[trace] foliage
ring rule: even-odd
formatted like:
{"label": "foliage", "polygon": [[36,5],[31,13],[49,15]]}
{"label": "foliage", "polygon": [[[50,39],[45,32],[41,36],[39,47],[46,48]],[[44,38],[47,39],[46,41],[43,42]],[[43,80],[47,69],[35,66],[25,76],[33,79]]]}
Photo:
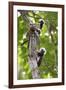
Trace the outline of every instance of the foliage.
{"label": "foliage", "polygon": [[[39,22],[39,20],[41,17],[44,21],[44,25],[41,31],[40,38],[40,47],[44,47],[46,49],[46,53],[44,57],[43,58],[41,65],[39,68],[40,72],[40,77],[43,78],[54,78],[58,77],[58,58],[57,53],[58,53],[57,49],[58,39],[58,32],[57,28],[58,24],[58,13],[56,12],[52,12],[46,11],[48,12],[44,11],[29,11],[27,16],[36,24],[40,23]],[[32,79],[30,65],[29,67],[28,60],[28,42],[27,42],[22,45],[23,42],[27,40],[27,35],[26,35],[29,30],[29,27],[28,22],[25,21],[21,15],[19,17],[19,14],[17,18],[18,20],[18,29],[17,33],[18,37],[17,40],[18,38],[18,51],[17,49],[18,55],[18,78],[19,80],[23,79],[21,80],[26,79]]]}

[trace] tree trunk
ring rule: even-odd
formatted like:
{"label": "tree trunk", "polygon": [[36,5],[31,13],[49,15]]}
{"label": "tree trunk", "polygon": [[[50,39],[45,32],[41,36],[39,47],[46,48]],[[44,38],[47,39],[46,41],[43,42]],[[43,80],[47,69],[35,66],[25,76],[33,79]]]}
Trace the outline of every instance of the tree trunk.
{"label": "tree trunk", "polygon": [[40,78],[39,75],[39,73],[37,63],[37,59],[36,61],[37,57],[37,38],[34,32],[32,32],[31,34],[30,32],[29,39],[29,58],[28,59],[32,73],[32,78],[35,79]]}

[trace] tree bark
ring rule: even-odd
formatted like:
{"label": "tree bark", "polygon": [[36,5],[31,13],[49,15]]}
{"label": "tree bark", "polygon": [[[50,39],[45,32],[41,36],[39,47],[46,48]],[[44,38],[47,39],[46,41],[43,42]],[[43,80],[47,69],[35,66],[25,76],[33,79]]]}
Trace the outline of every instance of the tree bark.
{"label": "tree bark", "polygon": [[37,79],[40,78],[39,73],[38,67],[37,64],[37,59],[36,61],[37,57],[37,39],[35,38],[37,38],[34,32],[32,32],[31,34],[30,32],[29,39],[29,55],[28,59],[32,73],[32,77],[33,79]]}
{"label": "tree bark", "polygon": [[[25,23],[27,23],[29,28],[31,29],[31,28],[35,31],[29,30],[29,34],[28,32],[29,35],[27,35],[28,41],[28,60],[32,74],[32,78],[35,79],[39,79],[40,78],[39,73],[38,67],[37,64],[37,47],[39,38],[37,37],[35,32],[37,28],[37,30],[39,29],[35,26],[34,25],[33,27],[33,22],[27,17],[28,11],[20,11],[21,14],[23,19],[25,19],[23,20],[27,22]],[[30,26],[30,22],[32,25],[32,26]],[[39,37],[38,31],[37,34]]]}

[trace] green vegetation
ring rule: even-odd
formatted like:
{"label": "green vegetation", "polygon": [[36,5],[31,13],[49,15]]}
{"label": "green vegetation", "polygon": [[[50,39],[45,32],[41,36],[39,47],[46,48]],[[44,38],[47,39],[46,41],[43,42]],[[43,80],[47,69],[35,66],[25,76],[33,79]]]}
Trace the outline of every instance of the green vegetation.
{"label": "green vegetation", "polygon": [[[58,66],[58,58],[57,53],[58,53],[57,49],[58,39],[58,32],[57,28],[58,24],[58,13],[56,12],[50,12],[38,11],[34,11],[34,13],[31,11],[30,10],[27,16],[36,24],[38,24],[40,18],[41,16],[43,20],[44,18],[45,23],[42,29],[40,36],[40,47],[44,47],[46,50],[46,55],[45,55],[39,68],[40,72],[40,77],[43,78],[54,78],[58,77],[58,68],[57,70]],[[18,79],[21,80],[28,79],[32,79],[30,65],[29,67],[28,60],[28,42],[27,42],[23,45],[21,46],[22,43],[27,39],[26,34],[29,29],[28,22],[24,21],[25,20],[21,17],[23,16],[19,16],[17,17],[18,19],[18,29],[17,33],[18,37],[17,40],[18,38],[18,45],[17,49],[18,47],[17,53],[18,51]]]}

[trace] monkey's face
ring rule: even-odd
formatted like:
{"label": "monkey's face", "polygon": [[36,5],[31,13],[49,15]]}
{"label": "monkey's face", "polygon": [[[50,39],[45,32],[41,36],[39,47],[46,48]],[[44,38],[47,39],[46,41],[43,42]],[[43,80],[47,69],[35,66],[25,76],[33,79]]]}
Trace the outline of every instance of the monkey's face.
{"label": "monkey's face", "polygon": [[43,56],[46,50],[44,49],[46,48],[40,48],[40,49],[37,54],[37,62],[38,66],[40,66]]}
{"label": "monkey's face", "polygon": [[40,25],[40,29],[42,29],[44,22],[44,20],[42,19],[39,20]]}
{"label": "monkey's face", "polygon": [[42,19],[40,19],[39,22],[40,23],[44,24],[44,20]]}
{"label": "monkey's face", "polygon": [[45,51],[43,49],[39,52],[43,55]]}
{"label": "monkey's face", "polygon": [[46,54],[46,49],[45,48],[41,48],[39,51],[42,55],[45,54]]}

